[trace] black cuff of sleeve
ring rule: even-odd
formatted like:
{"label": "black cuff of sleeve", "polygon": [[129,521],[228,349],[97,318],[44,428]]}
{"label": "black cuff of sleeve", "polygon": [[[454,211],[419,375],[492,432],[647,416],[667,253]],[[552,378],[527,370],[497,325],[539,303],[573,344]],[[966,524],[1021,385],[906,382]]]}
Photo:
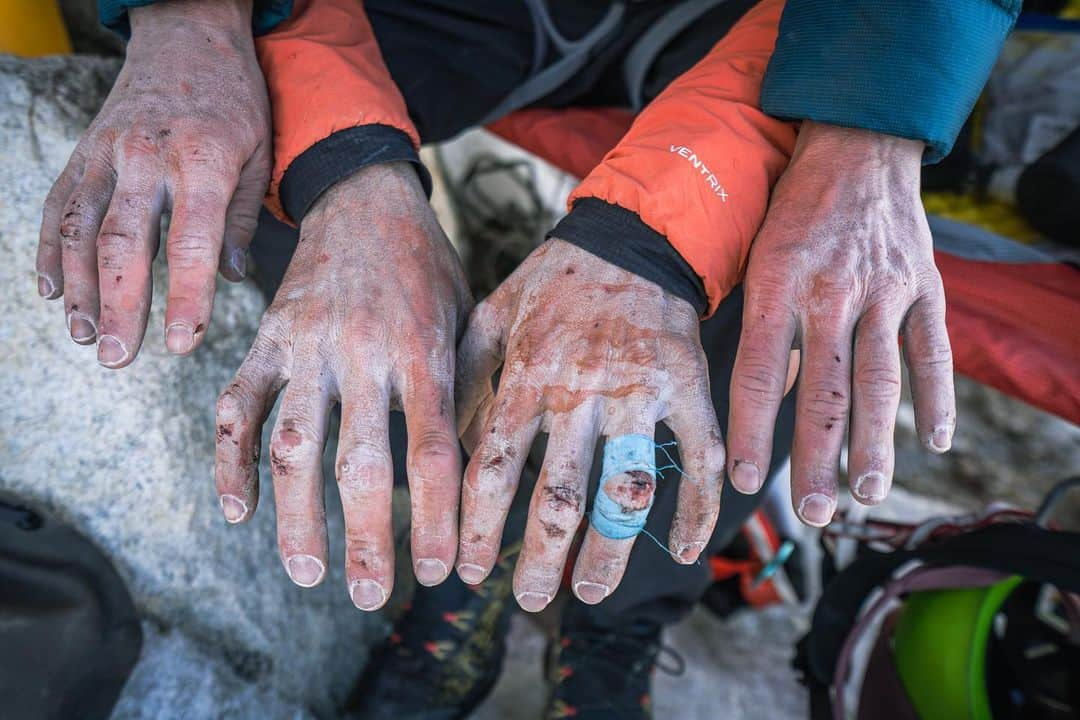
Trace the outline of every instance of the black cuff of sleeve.
{"label": "black cuff of sleeve", "polygon": [[426,194],[430,196],[432,184],[430,175],[422,163],[408,136],[403,132],[390,126],[374,124],[354,127],[334,133],[303,152],[286,169],[279,188],[281,203],[287,215],[296,223],[300,223],[317,199],[334,184],[361,169],[376,164],[405,161],[413,164]]}
{"label": "black cuff of sleeve", "polygon": [[571,243],[617,266],[655,283],[665,290],[689,302],[701,317],[706,313],[708,300],[701,278],[664,236],[645,224],[637,214],[624,208],[599,199],[586,197],[576,201],[568,215],[562,219],[548,235]]}

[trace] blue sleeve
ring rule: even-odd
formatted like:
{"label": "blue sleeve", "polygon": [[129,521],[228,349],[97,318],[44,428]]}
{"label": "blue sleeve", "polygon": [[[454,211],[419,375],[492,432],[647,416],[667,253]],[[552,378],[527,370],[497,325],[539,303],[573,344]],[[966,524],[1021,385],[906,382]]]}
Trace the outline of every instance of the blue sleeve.
{"label": "blue sleeve", "polygon": [[780,23],[777,43],[762,85],[762,109],[774,116],[860,128],[926,142],[925,163],[937,162],[949,152],[963,123],[971,112],[1021,8],[1021,0],[788,0]]}
{"label": "blue sleeve", "polygon": [[[160,0],[97,0],[99,19],[102,24],[126,38],[130,36],[129,9],[153,4]],[[269,31],[279,23],[289,17],[292,11],[293,0],[255,0],[252,23],[254,35],[260,35]]]}

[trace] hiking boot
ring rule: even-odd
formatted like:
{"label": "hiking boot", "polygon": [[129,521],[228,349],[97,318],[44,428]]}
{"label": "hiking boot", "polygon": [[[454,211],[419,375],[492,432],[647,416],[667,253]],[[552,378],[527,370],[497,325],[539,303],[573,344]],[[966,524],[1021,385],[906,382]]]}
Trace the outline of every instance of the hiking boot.
{"label": "hiking boot", "polygon": [[652,718],[651,675],[658,668],[671,674],[682,674],[685,664],[678,654],[660,644],[662,625],[653,622],[641,621],[615,628],[600,628],[583,623],[578,619],[567,619],[572,613],[567,611],[559,638],[548,647],[548,674],[553,690],[544,716],[545,720],[572,718],[579,720],[648,720]]}
{"label": "hiking boot", "polygon": [[351,693],[344,709],[347,717],[357,720],[454,720],[465,717],[486,698],[499,676],[505,651],[505,638],[515,604],[511,591],[513,565],[520,545],[504,550],[490,576],[479,586],[467,586],[454,575],[437,587],[418,587],[411,605],[395,624],[393,631],[384,643],[372,653],[365,672]]}

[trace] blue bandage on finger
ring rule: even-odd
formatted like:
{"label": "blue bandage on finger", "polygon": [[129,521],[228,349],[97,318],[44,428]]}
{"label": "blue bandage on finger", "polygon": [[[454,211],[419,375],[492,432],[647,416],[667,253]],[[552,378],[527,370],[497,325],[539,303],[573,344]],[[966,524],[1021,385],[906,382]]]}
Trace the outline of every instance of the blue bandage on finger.
{"label": "blue bandage on finger", "polygon": [[610,539],[624,539],[634,537],[643,530],[653,501],[651,497],[647,506],[637,510],[626,509],[613,500],[605,491],[606,482],[614,476],[635,471],[643,471],[655,479],[657,470],[655,462],[655,444],[652,437],[639,434],[629,434],[608,439],[604,446],[602,471],[590,518],[590,524],[601,535]]}

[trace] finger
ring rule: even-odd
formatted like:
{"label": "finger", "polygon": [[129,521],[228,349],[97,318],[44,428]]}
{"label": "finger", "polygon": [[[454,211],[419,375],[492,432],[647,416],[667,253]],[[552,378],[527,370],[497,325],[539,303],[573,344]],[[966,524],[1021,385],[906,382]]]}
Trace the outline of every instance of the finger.
{"label": "finger", "polygon": [[119,368],[128,365],[138,353],[144,337],[152,292],[151,267],[159,240],[162,193],[160,173],[136,159],[124,165],[98,235],[98,270],[101,311],[99,326],[98,359],[104,367]]}
{"label": "finger", "polygon": [[938,278],[936,286],[913,305],[904,324],[904,350],[910,376],[917,430],[921,439],[929,450],[936,453],[946,453],[951,447],[956,421],[956,413],[952,353],[945,321],[945,297]]}
{"label": "finger", "polygon": [[109,205],[115,182],[115,172],[102,161],[89,162],[84,174],[65,205],[60,225],[60,233],[62,240],[62,260],[67,324],[72,339],[79,344],[90,344],[96,340],[99,314],[99,293],[96,244],[101,223]]}
{"label": "finger", "polygon": [[270,158],[261,145],[244,166],[240,173],[238,184],[226,212],[223,242],[219,260],[220,273],[228,280],[236,282],[245,278],[247,271],[247,251],[256,230],[260,211],[270,178]]}
{"label": "finger", "polygon": [[324,578],[327,561],[327,547],[322,460],[330,403],[330,389],[321,368],[311,365],[296,369],[285,389],[270,443],[271,469],[274,482],[279,551],[290,578],[300,587],[310,587],[318,584]]}
{"label": "finger", "polygon": [[416,363],[404,381],[403,403],[408,437],[407,468],[412,510],[411,541],[414,569],[418,582],[427,586],[441,583],[451,571],[457,551],[457,526],[461,479],[461,455],[455,426],[453,392],[453,364],[452,349],[447,348],[443,356],[427,367],[422,363]]}
{"label": "finger", "polygon": [[251,349],[231,382],[219,396],[216,406],[216,434],[215,481],[220,504],[226,520],[231,523],[244,522],[252,516],[257,504],[259,492],[259,479],[258,474],[262,429],[284,380],[282,371],[284,360],[281,346],[268,339],[269,335],[262,327]]}
{"label": "finger", "polygon": [[856,329],[852,391],[852,416],[849,440],[849,474],[852,496],[863,504],[876,504],[884,500],[891,485],[894,466],[894,430],[901,392],[901,375],[898,340],[900,312],[888,309],[875,308],[862,317]]}
{"label": "finger", "polygon": [[796,403],[796,417],[792,456],[792,499],[798,516],[808,525],[821,526],[827,525],[836,509],[840,454],[846,436],[851,382],[851,323],[845,316],[835,313],[824,313],[820,316],[810,318],[804,332],[802,373]]}
{"label": "finger", "polygon": [[341,426],[336,463],[336,474],[344,514],[346,546],[346,578],[351,599],[358,609],[369,611],[376,610],[385,604],[393,589],[395,553],[392,518],[393,466],[389,443],[388,417],[389,413],[388,383],[359,380],[359,374],[343,382]]}
{"label": "finger", "polygon": [[462,489],[461,524],[457,569],[462,580],[469,584],[478,584],[489,574],[498,558],[504,524],[514,496],[526,458],[541,421],[540,400],[537,392],[527,383],[517,381],[517,377],[504,377],[488,424],[465,472]]}
{"label": "finger", "polygon": [[[627,435],[643,436],[651,441],[645,454],[646,462],[655,464],[655,445],[651,442],[655,428],[655,415],[644,408],[629,408],[605,429],[605,466],[600,479],[600,487],[620,513],[640,517],[641,525],[653,501],[656,483],[655,474],[642,469],[632,469],[622,472],[618,472],[617,460],[612,460],[614,442]],[[599,490],[592,509],[592,516],[577,558],[572,578],[573,593],[586,604],[595,604],[613,592],[620,583],[637,535],[632,533],[627,537],[610,537],[598,530],[598,514],[602,510],[596,506],[600,496]]]}
{"label": "finger", "polygon": [[568,416],[553,425],[547,445],[542,469],[531,499],[524,539],[515,570],[513,587],[519,606],[534,613],[547,606],[555,596],[560,586],[567,557],[585,511],[588,478],[599,428],[594,404],[586,403],[579,406]]}
{"label": "finger", "polygon": [[460,440],[467,454],[472,454],[482,438],[483,431],[487,426],[491,418],[491,414],[495,406],[495,393],[492,389],[484,396],[476,410],[472,420],[465,431],[460,434]]}
{"label": "finger", "polygon": [[174,194],[172,215],[166,243],[166,251],[169,268],[169,285],[165,321],[165,341],[170,352],[181,355],[190,354],[201,343],[209,323],[213,302],[218,261],[223,241],[226,213],[236,181],[236,176],[202,176],[188,170],[182,177]]}
{"label": "finger", "polygon": [[728,475],[734,488],[742,493],[753,493],[759,490],[768,474],[772,452],[773,434],[780,405],[787,390],[791,347],[795,332],[795,319],[786,308],[759,301],[750,293],[743,315],[743,327],[730,382],[730,407],[727,443]]}
{"label": "finger", "polygon": [[[696,562],[712,535],[719,514],[725,457],[724,445],[711,396],[706,367],[702,357],[702,363],[694,374],[679,383],[685,390],[665,423],[672,429],[676,439],[680,473],[664,473],[665,477],[679,482],[677,504],[669,536],[669,548],[678,561],[685,564]],[[661,465],[669,464],[661,460]]]}
{"label": "finger", "polygon": [[82,175],[83,163],[73,155],[59,177],[51,188],[44,202],[36,261],[36,268],[38,276],[38,291],[40,296],[50,300],[62,296],[64,288],[62,264],[62,245],[60,229],[65,207]]}
{"label": "finger", "polygon": [[504,332],[508,321],[504,307],[505,295],[501,286],[495,293],[476,307],[470,316],[467,328],[458,347],[456,363],[456,412],[459,435],[464,436],[476,419],[478,411],[486,399],[490,405],[492,394],[492,376],[502,363],[505,340]]}

